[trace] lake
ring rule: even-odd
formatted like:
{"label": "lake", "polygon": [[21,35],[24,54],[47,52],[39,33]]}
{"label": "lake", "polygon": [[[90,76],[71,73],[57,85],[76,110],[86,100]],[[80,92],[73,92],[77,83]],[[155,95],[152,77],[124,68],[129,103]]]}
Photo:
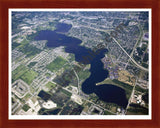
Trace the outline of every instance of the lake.
{"label": "lake", "polygon": [[40,31],[38,35],[35,38],[35,40],[48,40],[47,45],[47,47],[52,48],[58,47],[61,46],[65,46],[65,52],[74,54],[75,56],[75,60],[84,64],[91,64],[90,70],[91,74],[82,84],[82,91],[87,94],[95,93],[99,98],[99,99],[104,101],[107,102],[114,103],[121,106],[121,107],[126,108],[126,107],[128,103],[128,99],[127,101],[125,90],[124,90],[121,88],[114,85],[105,84],[96,86],[96,83],[100,82],[107,78],[108,76],[108,71],[103,68],[103,64],[101,60],[105,55],[105,54],[107,51],[107,49],[99,50],[98,54],[97,54],[86,61],[84,61],[84,57],[89,56],[91,55],[89,54],[94,52],[90,49],[79,45],[83,42],[81,40],[73,37],[66,36],[65,33],[68,32],[71,27],[71,25],[64,24],[60,23],[61,24],[57,24],[57,28],[55,31],[45,30]]}

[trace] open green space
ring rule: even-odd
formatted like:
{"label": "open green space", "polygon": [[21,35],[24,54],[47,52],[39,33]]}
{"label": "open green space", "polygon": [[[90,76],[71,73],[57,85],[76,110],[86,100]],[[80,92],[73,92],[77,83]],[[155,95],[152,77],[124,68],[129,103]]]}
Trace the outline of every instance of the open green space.
{"label": "open green space", "polygon": [[29,41],[26,41],[26,42],[19,46],[19,51],[20,51],[25,54],[26,54],[26,57],[33,56],[41,52],[41,50],[37,48],[32,46],[28,43],[27,42]]}
{"label": "open green space", "polygon": [[37,62],[32,62],[27,66],[31,68],[37,63]]}
{"label": "open green space", "polygon": [[113,80],[114,83],[119,85],[121,87],[125,89],[132,90],[133,88],[134,87],[130,85],[123,82],[119,81],[116,79]]}
{"label": "open green space", "polygon": [[30,108],[30,105],[29,107],[26,103],[22,108],[26,113]]}
{"label": "open green space", "polygon": [[127,109],[127,113],[125,114],[130,115],[148,115],[148,108],[141,106],[138,104],[130,104],[133,106],[131,106]]}
{"label": "open green space", "polygon": [[66,90],[64,89],[61,90],[61,91],[68,96],[71,97],[72,94]]}
{"label": "open green space", "polygon": [[45,67],[49,70],[53,72],[56,71],[57,71],[61,68],[63,67],[63,66],[67,61],[63,58],[59,56],[60,57],[58,57],[54,60],[52,61],[54,62],[52,62],[48,65]]}
{"label": "open green space", "polygon": [[137,85],[135,86],[135,90],[143,93],[148,92],[148,89],[144,89]]}
{"label": "open green space", "polygon": [[64,63],[64,67],[63,65],[64,70],[69,70],[71,67],[71,65],[67,63],[65,65]]}
{"label": "open green space", "polygon": [[32,70],[29,70],[23,74],[20,78],[28,84],[30,85],[35,78],[38,74],[38,73]]}
{"label": "open green space", "polygon": [[24,81],[28,84],[32,84],[31,83],[35,78],[38,74],[38,73],[34,71],[29,69],[25,66],[23,65],[21,65],[15,69],[12,73],[12,82],[13,82],[18,79],[22,79]]}
{"label": "open green space", "polygon": [[18,48],[22,48],[23,47],[30,42],[28,41],[30,40],[24,39],[23,40],[18,47]]}
{"label": "open green space", "polygon": [[21,76],[27,71],[28,71],[27,67],[23,66],[25,65],[21,65],[15,69],[12,73],[12,82],[14,82],[16,80],[20,78],[20,76]]}
{"label": "open green space", "polygon": [[57,85],[51,82],[48,82],[45,86],[50,89],[51,89]]}
{"label": "open green space", "polygon": [[114,115],[114,114],[106,110],[104,111],[104,115]]}
{"label": "open green space", "polygon": [[78,75],[80,80],[84,80],[88,78],[90,75],[91,74],[89,70],[83,70],[85,71],[81,70],[82,71],[78,72]]}
{"label": "open green space", "polygon": [[30,40],[24,39],[21,43],[17,44],[12,44],[12,47],[17,47],[19,51],[27,55],[25,56],[28,57],[33,56],[41,52],[41,50],[29,44]]}

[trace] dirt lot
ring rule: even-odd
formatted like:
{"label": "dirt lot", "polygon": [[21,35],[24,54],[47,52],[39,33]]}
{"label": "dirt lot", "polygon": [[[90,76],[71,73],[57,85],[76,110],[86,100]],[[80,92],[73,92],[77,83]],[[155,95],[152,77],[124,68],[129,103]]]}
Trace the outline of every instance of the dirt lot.
{"label": "dirt lot", "polygon": [[119,74],[118,80],[122,82],[126,83],[130,85],[134,85],[135,81],[135,77],[129,73],[129,72],[124,70],[120,70],[119,72],[118,70],[118,76]]}

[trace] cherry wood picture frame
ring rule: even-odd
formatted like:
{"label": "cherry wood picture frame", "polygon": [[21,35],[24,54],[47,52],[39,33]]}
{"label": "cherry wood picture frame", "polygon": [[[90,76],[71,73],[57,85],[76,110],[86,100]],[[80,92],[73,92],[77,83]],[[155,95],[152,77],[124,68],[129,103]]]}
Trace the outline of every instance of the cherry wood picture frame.
{"label": "cherry wood picture frame", "polygon": [[[160,18],[159,20],[160,12],[160,0],[132,0],[134,1],[128,0],[30,0],[32,1],[26,0],[0,0],[0,128],[91,128],[111,128],[109,127],[116,128],[136,127],[139,128],[159,128],[160,126],[160,67],[160,56],[159,58],[160,52],[159,53],[160,44],[159,38],[160,34]],[[9,76],[9,72],[8,65],[9,65],[8,58],[9,57],[8,50],[9,25],[8,21],[9,15],[9,8],[67,8],[106,8],[104,9],[112,8],[116,8],[114,9],[121,8],[148,8],[152,9],[152,48],[152,105],[152,119],[150,120],[105,120],[56,120],[9,120],[8,115],[9,110],[8,109],[8,87],[9,83],[8,80]]]}

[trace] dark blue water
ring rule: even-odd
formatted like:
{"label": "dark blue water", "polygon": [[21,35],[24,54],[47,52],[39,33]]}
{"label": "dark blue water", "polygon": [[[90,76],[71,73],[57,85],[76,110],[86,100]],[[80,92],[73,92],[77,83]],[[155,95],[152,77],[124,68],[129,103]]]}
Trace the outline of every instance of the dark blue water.
{"label": "dark blue water", "polygon": [[[90,54],[94,52],[92,50],[85,47],[81,46],[80,45],[82,41],[76,38],[66,36],[66,35],[58,33],[55,31],[46,30],[42,30],[35,38],[35,40],[48,40],[47,45],[47,46],[51,48],[54,47],[65,46],[65,52],[69,53],[73,53],[75,56],[75,60],[84,64],[91,64],[91,66],[90,70],[91,74],[89,78],[84,81],[82,85],[82,91],[87,94],[95,93],[99,98],[100,99],[107,102],[116,103],[116,104],[122,106],[124,109],[127,105],[128,101],[127,101],[125,92],[122,88],[112,85],[105,84],[96,86],[96,83],[103,81],[104,79],[108,77],[108,71],[103,69],[103,64],[101,60],[104,56],[104,55],[107,51],[107,49],[100,50],[95,53],[97,54]],[[58,28],[58,32],[64,32],[63,28],[64,26]],[[83,59],[86,58],[88,59]]]}
{"label": "dark blue water", "polygon": [[38,95],[40,97],[45,101],[49,100],[51,96],[51,95],[42,90],[41,90]]}

